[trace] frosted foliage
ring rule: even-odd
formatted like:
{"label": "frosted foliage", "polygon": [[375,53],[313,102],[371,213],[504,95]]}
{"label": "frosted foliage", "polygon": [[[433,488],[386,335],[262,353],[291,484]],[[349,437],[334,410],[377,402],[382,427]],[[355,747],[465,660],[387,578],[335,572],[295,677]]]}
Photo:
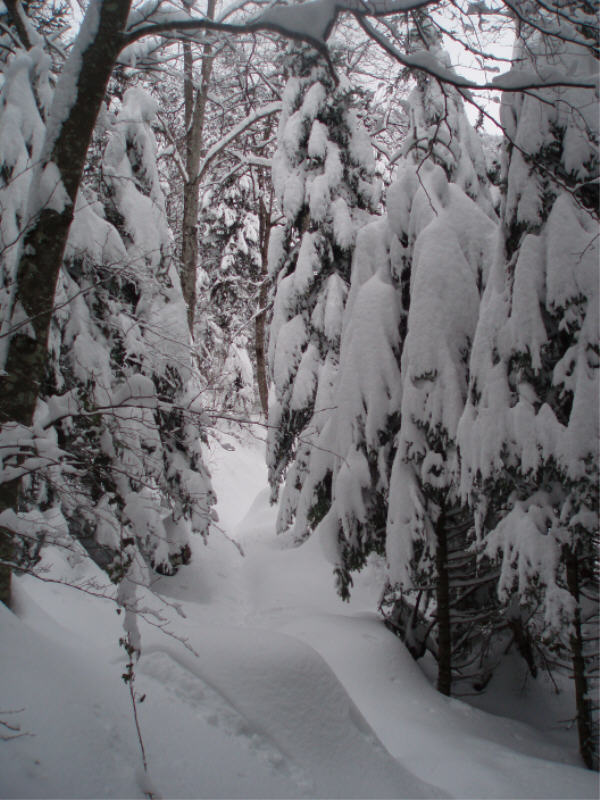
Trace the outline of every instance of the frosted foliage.
{"label": "frosted foliage", "polygon": [[309,188],[309,208],[312,219],[317,223],[325,220],[329,208],[331,195],[330,194],[330,186],[327,174],[322,174],[315,177],[312,181]]}
{"label": "frosted foliage", "polygon": [[[540,626],[555,631],[568,630],[574,619],[574,599],[566,590],[564,551],[576,554],[585,564],[592,557],[598,532],[597,501],[599,424],[598,419],[599,374],[598,263],[597,226],[591,214],[571,194],[552,181],[549,172],[534,171],[516,148],[510,151],[506,166],[507,192],[504,210],[505,238],[512,237],[509,270],[500,249],[485,291],[472,354],[469,398],[458,431],[463,466],[462,493],[474,504],[479,535],[501,566],[500,595],[505,599],[516,590],[522,602],[540,606]],[[590,92],[578,89],[545,89],[536,97],[515,95],[504,101],[503,118],[511,123],[514,139],[530,158],[545,158],[548,152],[560,153],[564,171],[580,181],[596,180],[598,164],[594,141],[598,128],[597,105]],[[545,64],[561,65],[573,75],[591,71],[589,57],[566,43],[550,55],[535,38],[530,44],[539,68]],[[504,509],[492,530],[487,530],[488,506],[495,501]]]}
{"label": "frosted foliage", "polygon": [[309,88],[304,97],[301,108],[301,113],[304,120],[311,120],[315,119],[324,106],[327,96],[327,92],[324,85],[320,81],[316,81]]}
{"label": "frosted foliage", "polygon": [[320,260],[317,247],[320,237],[318,233],[305,233],[302,237],[295,270],[294,273],[294,291],[297,296],[301,296],[308,291],[314,281],[315,276],[318,272],[320,264]]}
{"label": "frosted foliage", "polygon": [[324,160],[327,154],[327,147],[328,143],[327,130],[326,126],[317,120],[315,120],[312,125],[307,147],[308,147],[308,155],[312,158],[319,158]]}
{"label": "frosted foliage", "polygon": [[476,283],[450,226],[445,220],[439,218],[425,229],[416,240],[413,264],[413,279],[411,304],[408,319],[408,332],[403,351],[402,364],[405,386],[402,401],[403,423],[400,436],[401,449],[406,448],[405,455],[411,457],[424,454],[420,449],[422,436],[417,429],[422,424],[453,439],[466,397],[466,358],[477,320],[479,299]]}
{"label": "frosted foliage", "polygon": [[[137,89],[126,92],[121,110],[109,129],[109,140],[103,156],[101,195],[81,186],[56,292],[56,306],[49,337],[54,395],[45,398],[37,413],[37,423],[57,434],[58,424],[70,458],[86,465],[86,481],[81,480],[77,471],[60,466],[40,474],[52,484],[57,506],[72,536],[81,540],[91,556],[117,580],[129,562],[149,565],[168,574],[189,557],[189,536],[193,531],[206,535],[213,499],[196,423],[192,426],[179,409],[190,407],[200,388],[193,381],[189,334],[180,284],[171,259],[172,239],[165,217],[164,202],[156,167],[156,146],[150,125],[157,106],[149,96]],[[25,499],[35,503],[42,477],[25,483]],[[65,419],[53,427],[54,419]]]}
{"label": "frosted foliage", "polygon": [[[410,110],[410,131],[403,145],[403,152],[415,163],[431,161],[442,166],[449,180],[460,186],[489,216],[494,216],[486,173],[485,157],[480,139],[467,119],[462,98],[456,89],[450,85],[441,83],[433,77],[422,74],[417,81],[417,86],[408,98]],[[437,43],[432,43],[429,52],[452,73],[449,56]]]}
{"label": "frosted foliage", "polygon": [[[328,129],[327,115],[331,112],[325,102],[327,91],[324,85],[319,79],[323,71],[316,66],[309,77],[301,80],[291,78],[284,96],[284,107],[279,126],[278,147],[273,159],[273,179],[276,195],[280,198],[285,215],[289,222],[294,222],[305,202],[309,203],[311,215],[317,222],[331,218],[331,204],[336,198],[335,194],[344,173],[338,146],[332,141]],[[350,140],[350,156],[352,164],[368,176],[373,176],[375,164],[368,135],[355,115],[346,114]],[[376,192],[368,190],[367,204],[375,198]]]}
{"label": "frosted foliage", "polygon": [[314,324],[315,330],[321,330],[324,335],[329,342],[339,342],[341,333],[343,311],[347,293],[347,287],[340,277],[336,273],[328,278],[328,284],[325,291],[325,299],[322,326]]}
{"label": "frosted foliage", "polygon": [[[573,87],[541,89],[535,96],[506,93],[503,97],[502,120],[515,129],[515,120],[519,119],[514,134],[515,148],[511,154],[507,175],[508,183],[505,217],[532,226],[539,226],[543,221],[549,190],[547,173],[540,173],[527,163],[533,157],[544,157],[560,139],[560,161],[565,173],[581,181],[595,179],[597,172],[597,145],[599,126],[597,105],[592,92]],[[561,72],[573,76],[597,73],[597,63],[589,53],[573,44],[564,44],[559,48],[546,48],[543,42],[535,39],[531,44],[531,50],[523,53],[523,59],[534,58],[536,70],[560,67]],[[556,188],[550,190],[556,197]]]}
{"label": "frosted foliage", "polygon": [[290,319],[294,312],[294,278],[293,274],[280,279],[277,288],[271,323],[269,329],[268,356],[269,364],[274,364],[275,351],[279,332],[282,326]]}
{"label": "frosted foliage", "polygon": [[305,185],[305,179],[302,173],[293,170],[286,178],[282,194],[282,203],[284,214],[288,220],[294,220],[298,215],[302,208],[304,203]]}
{"label": "frosted foliage", "polygon": [[[353,262],[351,283],[343,321],[340,374],[335,400],[338,411],[327,444],[338,455],[333,468],[333,506],[318,530],[334,556],[334,538],[344,532],[337,545],[337,560],[342,590],[346,592],[350,571],[360,569],[370,551],[382,552],[384,542],[392,583],[412,587],[411,561],[415,540],[426,543],[421,558],[430,558],[435,549],[432,522],[436,515],[424,493],[438,492],[456,500],[459,491],[457,429],[466,399],[468,383],[468,356],[477,325],[481,293],[497,246],[497,229],[486,186],[472,175],[469,187],[476,201],[466,192],[466,167],[474,159],[483,170],[483,156],[476,139],[471,137],[462,105],[456,97],[454,127],[445,131],[440,125],[440,152],[452,152],[453,162],[434,159],[421,163],[410,146],[387,193],[387,216],[364,227],[358,235]],[[431,89],[421,84],[410,99],[423,114],[423,94]],[[357,472],[350,483],[345,464],[351,463]],[[352,492],[360,492],[363,507],[352,499]],[[364,463],[352,460],[357,452],[363,453]],[[433,122],[426,133],[433,135]]]}
{"label": "frosted foliage", "polygon": [[339,383],[336,396],[338,411],[336,418],[336,452],[343,456],[353,447],[357,437],[357,425],[363,426],[367,449],[377,449],[379,433],[385,429],[388,415],[396,408],[399,401],[400,373],[394,349],[400,317],[397,294],[381,269],[361,286],[352,308],[352,325],[347,328],[342,346]]}
{"label": "frosted foliage", "polygon": [[421,184],[417,172],[411,165],[405,163],[400,166],[396,179],[389,188],[387,195],[388,224],[391,230],[399,237],[409,231],[411,210],[415,193]]}
{"label": "frosted foliage", "polygon": [[334,501],[336,509],[344,509],[341,518],[338,511],[338,518],[346,539],[351,542],[354,536],[357,525],[366,522],[367,517],[363,494],[363,488],[370,484],[370,475],[368,463],[363,453],[357,449],[347,453],[346,458],[340,467],[336,477]]}
{"label": "frosted foliage", "polygon": [[287,80],[282,99],[283,107],[281,121],[281,125],[283,126],[296,107],[299,94],[301,90],[301,83],[299,78],[295,77],[292,77]]}
{"label": "frosted foliage", "polygon": [[[584,460],[597,449],[597,419],[595,394],[598,390],[598,366],[592,354],[597,342],[598,311],[597,244],[584,212],[578,212],[568,195],[563,195],[557,200],[541,234],[527,236],[523,241],[516,265],[512,294],[501,282],[502,264],[495,266],[497,279],[490,282],[485,294],[471,361],[472,377],[482,394],[476,406],[469,404],[461,428],[461,448],[466,467],[465,488],[476,475],[483,479],[493,476],[503,461],[503,452],[506,447],[532,468],[540,464],[540,459],[555,457],[568,475],[577,476],[585,472]],[[554,385],[573,394],[573,403],[567,423],[560,423],[534,391],[520,384],[518,402],[511,402],[506,363],[513,353],[527,353],[535,373],[540,371],[543,348],[549,340],[540,309],[544,308],[560,316],[572,331],[572,344],[554,366],[552,380]],[[494,363],[494,351],[502,354],[502,362]],[[526,424],[519,423],[525,408],[527,412]]]}
{"label": "frosted foliage", "polygon": [[268,259],[268,270],[270,275],[276,274],[282,263],[285,253],[284,247],[285,229],[283,226],[279,225],[273,227],[270,232],[269,240]]}
{"label": "frosted foliage", "polygon": [[[330,455],[326,457],[334,408],[333,394],[337,379],[342,322],[347,294],[352,250],[357,230],[368,220],[368,213],[378,193],[373,186],[374,161],[367,136],[357,118],[347,113],[352,89],[345,83],[334,87],[328,69],[303,45],[294,48],[293,60],[304,77],[291,79],[285,91],[273,169],[274,189],[284,211],[285,225],[270,258],[270,272],[278,275],[272,323],[269,332],[269,361],[274,387],[269,414],[268,457],[270,482],[276,497],[279,482],[284,480],[277,530],[289,530],[297,540],[302,540],[322,514],[328,501],[325,485],[332,468]],[[337,142],[349,142],[345,150]]]}
{"label": "frosted foliage", "polygon": [[154,269],[158,268],[164,257],[165,248],[170,246],[171,235],[166,220],[164,209],[164,198],[161,188],[156,163],[156,142],[148,121],[156,112],[156,102],[142,89],[132,88],[125,93],[122,106],[112,130],[104,156],[105,174],[115,194],[115,202],[124,218],[125,232],[128,239],[128,255],[141,265],[149,265]]}
{"label": "frosted foliage", "polygon": [[346,114],[346,121],[350,134],[349,152],[351,157],[356,164],[361,166],[369,173],[374,172],[375,166],[375,161],[373,149],[369,136],[359,119],[357,113],[350,109]]}
{"label": "frosted foliage", "polygon": [[[398,295],[390,281],[388,270],[383,265],[356,289],[354,282],[360,260],[360,250],[357,246],[353,270],[353,289],[356,293],[346,306],[346,315],[352,323],[344,323],[339,372],[331,403],[337,411],[329,419],[320,440],[330,454],[330,468],[333,472],[331,508],[318,527],[318,533],[335,564],[339,567],[349,549],[361,552],[371,516],[374,512],[373,492],[384,493],[388,489],[385,463],[380,464],[374,480],[369,460],[382,451],[382,440],[388,437],[389,419],[400,403],[401,379],[395,347],[401,315]],[[359,237],[359,244],[371,228],[376,224],[364,228]]]}
{"label": "frosted foliage", "polygon": [[319,363],[319,355],[318,351],[314,345],[309,344],[304,352],[300,361],[296,375],[294,379],[290,406],[291,410],[301,410],[310,404],[314,397],[316,388]]}
{"label": "frosted foliage", "polygon": [[237,404],[247,411],[251,410],[254,399],[254,372],[248,351],[249,343],[245,335],[238,335],[230,345],[228,354],[222,368],[222,377],[224,401],[226,407],[233,407]]}
{"label": "frosted foliage", "polygon": [[103,218],[104,211],[97,197],[84,189],[77,199],[75,220],[70,230],[66,250],[66,258],[70,260],[87,257],[96,263],[117,265],[123,263],[126,258],[126,251],[121,238],[115,228]]}
{"label": "frosted foliage", "polygon": [[[395,230],[410,230],[413,241],[411,273],[411,299],[401,363],[403,386],[401,405],[401,424],[390,482],[387,548],[391,580],[410,588],[412,579],[408,568],[415,539],[425,541],[434,550],[431,527],[431,512],[422,493],[443,492],[449,501],[456,501],[459,484],[459,466],[456,440],[458,424],[466,402],[468,356],[478,320],[481,287],[487,277],[487,266],[495,251],[497,228],[489,217],[456,184],[449,184],[441,168],[424,166],[420,171],[418,184],[414,168],[405,167],[395,188],[389,214]],[[425,211],[425,198],[435,213]]]}
{"label": "frosted foliage", "polygon": [[[14,301],[13,297],[22,227],[27,217],[27,205],[34,165],[39,158],[45,135],[45,125],[35,96],[47,102],[50,89],[48,80],[50,61],[41,48],[36,46],[26,54],[19,52],[11,57],[2,75],[3,80],[0,92],[0,162],[3,166],[3,175],[0,179],[0,251],[1,255],[0,290],[0,316],[3,334],[10,324],[10,309]],[[0,368],[4,366],[8,344],[8,336],[4,335],[0,339]]]}
{"label": "frosted foliage", "polygon": [[375,274],[382,265],[389,263],[389,256],[390,240],[393,235],[390,230],[389,218],[372,222],[362,228],[357,237],[356,246],[352,267],[351,281],[346,314],[344,320],[344,325],[352,323],[352,311],[356,296],[363,284]]}
{"label": "frosted foliage", "polygon": [[507,603],[516,589],[523,603],[529,599],[532,585],[540,578],[545,587],[546,601],[543,608],[545,626],[558,632],[564,626],[569,626],[575,605],[574,600],[568,592],[556,579],[560,568],[561,548],[568,540],[568,534],[556,516],[548,511],[552,504],[552,497],[540,491],[526,501],[515,501],[514,506],[489,536],[486,545],[486,553],[495,559],[501,553],[501,571],[498,587],[499,598]]}
{"label": "frosted foliage", "polygon": [[279,331],[276,344],[273,365],[273,377],[276,387],[286,387],[290,382],[291,376],[295,373],[302,357],[302,352],[307,340],[306,324],[302,316],[298,315],[283,325]]}
{"label": "frosted foliage", "polygon": [[345,200],[341,196],[332,203],[333,225],[333,231],[336,244],[342,249],[347,250],[351,247],[354,241],[354,227],[351,215]]}
{"label": "frosted foliage", "polygon": [[410,464],[396,456],[391,473],[387,523],[386,554],[389,567],[389,578],[392,583],[408,588],[413,588],[413,577],[410,567],[414,552],[414,544],[421,541],[426,547],[424,555],[431,556],[436,548],[432,527],[423,504],[423,499],[417,481],[416,475]]}

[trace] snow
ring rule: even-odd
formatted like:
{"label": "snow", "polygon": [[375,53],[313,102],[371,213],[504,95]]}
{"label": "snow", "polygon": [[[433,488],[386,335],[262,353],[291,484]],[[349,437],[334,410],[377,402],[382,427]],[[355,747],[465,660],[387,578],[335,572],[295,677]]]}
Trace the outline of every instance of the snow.
{"label": "snow", "polygon": [[289,375],[301,361],[302,350],[306,343],[307,339],[306,325],[302,317],[298,315],[283,325],[280,329],[275,352],[273,369],[274,379],[277,385],[284,385],[287,381]]}
{"label": "snow", "polygon": [[[576,798],[597,797],[597,776],[579,766],[573,732],[557,731],[557,720],[570,717],[566,695],[554,696],[541,680],[523,682],[523,667],[511,661],[474,705],[438,695],[418,665],[375,615],[381,567],[375,560],[358,576],[350,605],[335,596],[331,572],[315,536],[299,549],[283,549],[274,532],[276,509],[268,506],[262,437],[217,430],[208,458],[218,496],[222,530],[215,526],[206,546],[196,540],[193,562],[174,577],[156,580],[154,597],[138,587],[137,603],[160,610],[175,637],[185,638],[192,649],[148,623],[156,619],[148,612],[138,619],[142,653],[135,666],[139,716],[149,769],[144,773],[123,673],[126,656],[117,641],[124,634],[113,602],[27,576],[15,578],[15,615],[0,606],[3,652],[0,719],[19,725],[24,736],[3,742],[0,748],[0,785],[3,796],[48,798],[141,797],[152,786],[156,797],[231,798],[353,797]],[[45,555],[46,577],[105,583],[102,574],[76,553],[55,548]]]}
{"label": "snow", "polygon": [[[381,269],[361,286],[352,307],[353,325],[349,327],[342,346],[339,388],[337,392],[336,441],[335,452],[345,454],[354,447],[355,428],[362,416],[367,447],[377,449],[379,433],[385,429],[387,417],[397,406],[399,400],[400,374],[397,362],[392,349],[399,324],[398,296]],[[343,517],[344,506],[340,505],[340,513]]]}

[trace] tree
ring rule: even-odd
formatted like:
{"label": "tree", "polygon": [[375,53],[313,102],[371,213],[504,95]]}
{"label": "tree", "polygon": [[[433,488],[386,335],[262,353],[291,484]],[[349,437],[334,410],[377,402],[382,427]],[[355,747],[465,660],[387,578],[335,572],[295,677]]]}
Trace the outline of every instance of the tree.
{"label": "tree", "polygon": [[[432,649],[438,662],[438,689],[449,695],[453,670],[465,671],[465,659],[472,661],[479,629],[484,626],[486,611],[482,596],[473,603],[473,599],[494,577],[478,574],[473,553],[469,551],[473,518],[460,497],[460,464],[455,432],[466,400],[469,352],[479,312],[480,293],[485,283],[496,232],[495,222],[454,183],[449,182],[441,167],[422,167],[419,176],[409,167],[402,180],[404,194],[403,201],[410,210],[404,229],[411,232],[410,281],[410,302],[401,359],[402,393],[399,414],[401,421],[391,475],[387,527],[387,552],[390,565],[390,585],[386,602],[396,598],[393,613],[398,629],[417,653]],[[470,677],[479,677],[475,668]]]}
{"label": "tree", "polygon": [[254,183],[251,175],[245,174],[225,181],[206,193],[200,225],[201,236],[200,253],[201,262],[196,335],[202,364],[201,371],[215,404],[230,410],[236,407],[250,412],[257,404],[256,382],[252,360],[252,318],[259,306],[262,283],[262,257],[260,245],[261,230]]}
{"label": "tree", "polygon": [[[186,416],[189,396],[195,393],[189,335],[181,324],[183,304],[156,166],[156,148],[150,125],[155,115],[155,103],[140,89],[129,89],[115,119],[107,124],[108,140],[100,165],[99,196],[85,184],[77,205],[58,282],[50,334],[50,364],[41,389],[34,421],[38,432],[47,431],[45,450],[35,471],[24,464],[22,512],[30,508],[20,520],[12,516],[13,527],[20,532],[27,519],[40,534],[46,521],[46,538],[81,541],[93,559],[115,577],[122,575],[131,559],[139,556],[160,572],[170,573],[190,558],[189,530],[207,534],[211,493],[198,442],[198,429]],[[16,178],[6,186],[6,225],[12,225],[18,237]],[[6,76],[6,103],[10,120],[14,92],[22,87],[21,72],[31,61],[23,55],[21,70]],[[35,140],[27,154],[25,137],[16,158],[21,167],[38,157]],[[31,105],[22,119],[35,122],[41,143],[44,125],[35,105]],[[39,546],[25,530],[24,549],[36,553]],[[8,279],[12,262],[7,258],[4,264]]]}
{"label": "tree", "polygon": [[[582,213],[597,206],[596,130],[589,97],[596,82],[596,23],[585,2],[454,7],[462,19],[514,19],[532,58],[520,52],[512,70],[492,81],[477,84],[456,74],[432,48],[415,50],[391,39],[381,16],[403,12],[422,38],[424,0],[364,4],[321,0],[295,7],[273,6],[253,17],[232,22],[180,13],[160,2],[139,7],[128,19],[129,3],[90,2],[80,33],[60,77],[50,111],[32,94],[38,115],[46,127],[24,204],[26,229],[5,283],[9,309],[6,356],[0,381],[0,412],[5,436],[15,435],[12,480],[3,485],[0,512],[17,504],[16,478],[33,465],[17,447],[21,434],[38,454],[45,434],[33,425],[36,404],[44,385],[52,308],[86,155],[106,85],[121,50],[130,58],[141,38],[188,35],[206,45],[205,31],[240,32],[276,31],[311,45],[319,56],[299,65],[300,80],[288,90],[276,180],[286,219],[283,250],[273,240],[273,271],[279,273],[272,345],[277,433],[271,434],[271,478],[275,485],[287,469],[280,527],[294,526],[300,535],[328,520],[341,520],[346,542],[336,535],[334,543],[345,547],[347,575],[382,545],[381,510],[385,508],[397,429],[405,452],[395,460],[414,477],[412,507],[427,507],[420,535],[455,511],[457,444],[454,422],[430,414],[429,399],[445,395],[445,386],[423,368],[421,350],[401,326],[419,330],[432,307],[421,289],[435,279],[425,223],[432,204],[442,217],[449,173],[441,168],[413,170],[413,178],[434,181],[419,204],[392,210],[390,219],[406,217],[415,227],[383,237],[389,251],[375,280],[358,281],[347,305],[363,322],[375,302],[386,311],[366,333],[385,342],[385,368],[366,410],[352,408],[344,439],[356,469],[347,474],[346,493],[356,487],[350,519],[335,516],[338,501],[343,515],[343,469],[336,470],[336,452],[326,447],[336,418],[325,410],[334,406],[340,357],[351,365],[362,344],[350,325],[342,325],[356,224],[351,211],[373,199],[367,160],[352,155],[355,126],[348,123],[349,88],[340,81],[325,43],[339,15],[352,14],[365,32],[399,63],[430,77],[419,79],[431,96],[414,115],[414,150],[433,160],[453,148],[465,131],[452,127],[454,95],[441,87],[453,86],[463,98],[475,103],[473,92],[490,88],[514,94],[513,112],[502,121],[508,144],[507,192],[503,214],[504,249],[485,294],[490,317],[480,328],[471,363],[471,393],[460,441],[465,453],[463,495],[476,510],[478,545],[500,565],[501,600],[513,584],[520,591],[519,630],[541,631],[560,658],[568,646],[574,666],[582,751],[588,763],[594,763],[593,722],[588,696],[591,674],[586,627],[598,604],[595,568],[597,452],[578,437],[582,409],[598,391],[592,378],[597,350],[592,311],[595,291],[586,280],[593,233]],[[569,270],[574,289],[556,290],[552,242],[569,240],[555,233],[565,221],[567,230],[590,242]],[[449,407],[464,387],[466,352],[453,352],[457,335],[467,351],[473,325],[457,329],[451,319],[446,356],[431,369],[462,368]],[[459,155],[455,180],[479,203],[482,174]],[[394,389],[401,346],[406,352],[406,369],[421,385],[398,400]],[[2,598],[8,601],[13,536],[2,531]],[[6,5],[25,50],[36,51],[25,19],[14,2]],[[527,444],[497,434],[500,427],[510,432],[522,415],[535,423]],[[521,311],[515,286],[539,300],[541,321]],[[534,545],[532,521],[555,557],[552,568]],[[502,425],[488,429],[482,424],[487,406],[500,408]],[[497,377],[503,392],[491,400],[480,377]],[[41,76],[40,62],[30,51],[27,76]],[[436,578],[444,572],[444,547],[436,549]],[[485,459],[492,430],[497,445],[492,463]],[[449,607],[450,575],[445,598],[438,592],[437,607]],[[17,160],[10,156],[5,174],[14,179]],[[447,654],[440,689],[450,686]],[[433,573],[432,545],[423,564]],[[570,641],[560,643],[559,617]],[[24,125],[17,141],[32,144]],[[478,260],[469,252],[464,258],[470,268]],[[366,524],[377,536],[361,538]],[[488,57],[462,37],[480,59]],[[321,110],[337,112],[320,120]],[[353,385],[355,399],[364,387]]]}
{"label": "tree", "polygon": [[287,470],[278,521],[278,531],[285,531],[296,521],[296,533],[304,538],[307,524],[314,527],[326,511],[328,467],[321,457],[317,444],[331,399],[338,365],[342,314],[348,286],[355,231],[378,201],[377,189],[373,180],[374,162],[368,138],[350,108],[352,88],[346,83],[336,88],[325,63],[306,47],[291,50],[289,65],[291,75],[285,91],[274,165],[274,187],[284,213],[285,225],[278,230],[270,255],[270,270],[276,278],[276,293],[269,337],[269,356],[274,387],[274,401],[269,410],[268,463],[273,496],[277,496],[279,484]]}
{"label": "tree", "polygon": [[[405,156],[387,198],[388,216],[365,227],[358,235],[349,299],[344,314],[340,373],[326,448],[337,454],[333,471],[333,506],[319,529],[334,557],[339,591],[347,598],[354,573],[364,567],[370,554],[387,555],[391,569],[384,600],[389,623],[418,658],[429,647],[439,662],[439,689],[449,694],[452,668],[458,665],[457,643],[464,642],[463,650],[474,650],[474,636],[465,636],[466,627],[474,623],[465,606],[481,579],[476,573],[473,555],[467,555],[470,515],[458,498],[459,476],[456,429],[466,396],[468,355],[496,229],[487,188],[482,148],[467,120],[460,96],[429,76],[419,76],[408,101],[409,130],[404,145]],[[426,46],[442,63],[447,60],[435,35],[422,20],[411,52]]]}
{"label": "tree", "polygon": [[[598,567],[598,283],[597,279],[598,135],[597,101],[588,90],[559,88],[512,96],[503,102],[502,117],[509,134],[504,160],[505,192],[502,211],[502,240],[484,296],[473,348],[468,401],[458,432],[463,462],[463,491],[474,508],[477,534],[488,555],[499,563],[499,596],[511,615],[517,617],[530,640],[550,662],[570,657],[574,676],[580,749],[586,765],[598,768],[597,671]],[[533,63],[539,71],[556,67],[576,76],[598,66],[587,50],[571,41],[584,26],[585,8],[580,8],[582,27],[574,30],[564,21],[565,38],[557,42],[522,25],[513,60],[525,70]]]}
{"label": "tree", "polygon": [[[193,45],[187,41],[183,41],[184,67],[185,166],[186,170],[183,191],[182,247],[181,260],[181,279],[188,311],[188,323],[190,331],[193,335],[196,301],[196,288],[198,257],[198,233],[197,229],[199,208],[199,169],[202,151],[205,116],[211,74],[214,60],[212,44],[207,40],[202,47],[200,85],[196,89],[194,85],[194,70]],[[207,0],[206,19],[214,20],[216,0]]]}
{"label": "tree", "polygon": [[[9,422],[27,427],[31,426],[46,367],[47,345],[55,291],[91,135],[115,61],[122,45],[121,36],[129,13],[130,1],[104,2],[93,0],[89,6],[76,41],[57,87],[47,116],[45,134],[39,157],[33,169],[26,207],[27,228],[20,243],[16,278],[7,317],[15,331],[10,334],[0,381],[0,418],[4,424]],[[2,527],[0,550],[0,599],[8,604],[10,600],[10,566],[13,554],[11,532]],[[17,506],[18,481],[3,484],[0,499],[0,512]],[[19,324],[24,320],[30,320],[28,325]]]}

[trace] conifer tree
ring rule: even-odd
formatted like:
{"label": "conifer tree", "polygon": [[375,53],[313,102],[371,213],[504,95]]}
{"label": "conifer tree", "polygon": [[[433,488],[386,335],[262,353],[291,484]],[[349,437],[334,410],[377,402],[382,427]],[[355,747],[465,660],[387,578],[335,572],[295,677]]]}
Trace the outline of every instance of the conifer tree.
{"label": "conifer tree", "polygon": [[[598,570],[598,320],[598,106],[591,90],[573,89],[545,89],[536,95],[514,94],[503,100],[502,119],[508,135],[503,168],[505,189],[502,212],[502,240],[484,296],[471,359],[468,401],[458,432],[463,464],[463,489],[475,510],[476,531],[482,547],[500,565],[499,597],[507,613],[524,633],[525,644],[548,664],[570,659],[575,686],[577,719],[581,753],[587,766],[598,766],[597,678]],[[571,76],[590,74],[599,69],[591,40],[589,50],[568,42],[573,33],[565,19],[561,41],[552,41],[523,27],[515,51],[515,69],[565,69]]]}
{"label": "conifer tree", "polygon": [[[82,442],[92,464],[79,501],[69,508],[70,528],[78,521],[109,558],[119,552],[124,536],[156,570],[169,574],[190,557],[189,538],[191,531],[207,534],[211,499],[210,484],[202,460],[198,427],[186,412],[195,387],[189,334],[185,321],[185,306],[173,259],[172,246],[156,164],[156,146],[150,125],[156,112],[156,102],[141,89],[128,89],[110,131],[102,160],[101,201],[84,203],[75,218],[66,258],[67,285],[61,287],[68,295],[85,287],[77,313],[60,315],[60,345],[56,355],[65,389],[75,390],[91,409],[117,405],[115,413],[101,414],[96,425],[85,423],[74,443]],[[107,222],[97,218],[104,212]]]}
{"label": "conifer tree", "polygon": [[[455,432],[466,400],[469,352],[479,312],[480,297],[494,245],[496,225],[455,183],[449,183],[440,166],[422,167],[418,186],[415,173],[408,172],[416,189],[407,228],[415,235],[411,258],[410,303],[401,360],[402,392],[400,411],[401,422],[390,481],[387,552],[390,568],[390,586],[385,597],[394,625],[416,655],[430,648],[438,661],[438,689],[449,695],[453,674],[481,679],[478,666],[465,664],[477,660],[476,643],[486,615],[485,603],[494,576],[478,574],[474,554],[469,551],[473,517],[460,497],[460,466]],[[405,197],[410,203],[409,180],[404,180]],[[427,201],[432,207],[431,212],[423,213]]]}
{"label": "conifer tree", "polygon": [[260,228],[254,183],[250,175],[236,176],[213,190],[209,190],[203,200],[200,224],[198,305],[196,316],[195,336],[202,376],[217,404],[226,409],[238,408],[249,412],[258,405],[252,343],[252,318],[259,305],[259,296],[262,283],[262,260],[260,248]]}
{"label": "conifer tree", "polygon": [[[169,574],[190,557],[189,536],[192,531],[207,534],[212,496],[208,474],[203,464],[199,432],[191,401],[196,392],[181,287],[172,262],[172,246],[156,165],[156,149],[151,127],[156,103],[140,89],[130,89],[113,121],[105,110],[103,117],[109,139],[101,160],[101,177],[93,176],[99,193],[84,185],[79,196],[58,285],[49,342],[49,366],[34,419],[36,466],[24,480],[21,513],[7,512],[13,533],[21,534],[21,563],[35,557],[43,537],[64,544],[75,539],[118,581],[134,559]],[[13,250],[21,234],[30,163],[38,157],[45,129],[41,99],[49,104],[52,92],[47,81],[49,63],[41,48],[18,54],[7,67],[2,100],[5,110],[0,123],[0,140],[6,181],[2,188],[3,286],[3,305],[9,302],[14,278]]]}
{"label": "conifer tree", "polygon": [[[456,428],[466,397],[468,356],[496,228],[486,180],[482,148],[467,120],[460,95],[428,76],[419,76],[409,99],[409,129],[403,162],[387,197],[387,219],[367,226],[359,234],[344,321],[340,378],[335,403],[337,414],[326,448],[338,454],[333,477],[333,505],[320,530],[333,554],[340,592],[347,597],[352,583],[352,573],[363,568],[370,553],[387,554],[390,565],[389,584],[383,597],[386,619],[418,658],[429,647],[440,663],[438,687],[449,694],[454,650],[463,650],[463,669],[473,647],[466,630],[481,626],[482,608],[475,609],[474,595],[481,594],[474,555],[466,553],[472,518],[459,497]],[[443,64],[449,60],[423,21],[412,48],[427,46]]]}
{"label": "conifer tree", "polygon": [[286,87],[273,171],[274,188],[283,210],[285,224],[271,235],[270,271],[277,278],[274,311],[269,334],[269,360],[274,387],[269,416],[268,463],[273,496],[277,496],[280,482],[285,478],[277,529],[282,532],[294,525],[295,537],[300,541],[322,518],[330,501],[328,487],[330,468],[318,441],[331,406],[338,367],[342,314],[347,295],[355,233],[378,200],[377,184],[373,181],[374,161],[368,138],[351,108],[352,88],[344,81],[337,87],[323,57],[303,45],[293,48],[287,63],[291,76]]}

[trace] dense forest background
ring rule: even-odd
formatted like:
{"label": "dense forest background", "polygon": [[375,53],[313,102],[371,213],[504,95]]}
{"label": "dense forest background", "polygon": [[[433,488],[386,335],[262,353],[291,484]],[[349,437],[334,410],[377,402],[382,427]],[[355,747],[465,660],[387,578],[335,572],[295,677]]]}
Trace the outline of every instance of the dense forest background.
{"label": "dense forest background", "polygon": [[123,642],[131,678],[141,645],[136,632],[136,589],[191,562],[193,535],[206,538],[215,521],[215,495],[206,461],[206,447],[220,419],[265,427],[269,479],[281,540],[292,549],[318,538],[344,600],[364,566],[381,560],[379,613],[416,659],[434,659],[437,689],[444,695],[482,693],[509,653],[518,653],[534,679],[541,672],[571,679],[580,750],[585,766],[598,769],[598,416],[600,348],[598,313],[598,7],[588,1],[453,3],[408,0],[287,3],[94,0],[81,3],[5,0],[0,5],[0,600],[10,607],[12,573],[38,575],[45,547],[84,554],[110,578],[125,619]]}

